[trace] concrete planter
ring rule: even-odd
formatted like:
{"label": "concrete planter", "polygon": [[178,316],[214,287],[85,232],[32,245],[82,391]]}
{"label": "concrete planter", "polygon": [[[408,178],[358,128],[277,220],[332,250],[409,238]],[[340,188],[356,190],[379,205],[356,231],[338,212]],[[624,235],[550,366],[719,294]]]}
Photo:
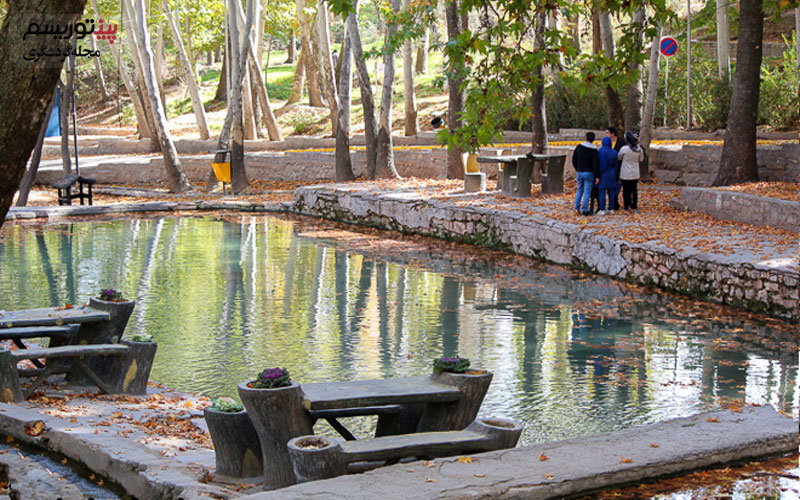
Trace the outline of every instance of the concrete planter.
{"label": "concrete planter", "polygon": [[263,464],[261,447],[258,435],[246,411],[234,412],[221,412],[206,406],[204,410],[204,417],[215,448],[216,474],[236,478],[241,478],[257,476],[262,473]]}
{"label": "concrete planter", "polygon": [[139,342],[124,340],[119,343],[129,347],[128,353],[115,359],[111,356],[107,356],[111,365],[111,379],[114,385],[115,392],[137,395],[147,395],[147,385],[157,349],[157,342]]}
{"label": "concrete planter", "polygon": [[309,435],[313,433],[312,419],[302,405],[303,393],[298,382],[286,387],[266,389],[248,387],[249,381],[237,385],[240,398],[254,426],[261,444],[263,467],[264,489],[275,489],[295,484],[296,480],[288,454],[287,443],[290,439],[304,435]]}

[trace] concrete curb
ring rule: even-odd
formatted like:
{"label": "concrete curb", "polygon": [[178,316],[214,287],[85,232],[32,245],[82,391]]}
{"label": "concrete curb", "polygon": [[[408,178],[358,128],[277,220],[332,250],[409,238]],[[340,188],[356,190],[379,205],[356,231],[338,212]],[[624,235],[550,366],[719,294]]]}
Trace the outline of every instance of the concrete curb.
{"label": "concrete curb", "polygon": [[437,459],[434,466],[425,466],[423,462],[400,464],[361,474],[295,485],[284,489],[247,496],[247,500],[330,500],[346,498],[350,500],[397,499],[411,500],[546,499],[576,495],[708,467],[797,451],[798,423],[779,414],[770,407],[748,407],[737,413],[727,410],[712,411],[689,417],[598,435],[495,452],[474,455],[471,462],[455,458]]}
{"label": "concrete curb", "polygon": [[202,463],[187,464],[162,456],[130,439],[118,438],[114,435],[106,433],[95,434],[91,427],[84,422],[71,423],[67,420],[56,418],[39,411],[10,404],[0,403],[0,426],[4,433],[20,441],[54,451],[72,459],[83,463],[94,472],[119,484],[130,494],[136,498],[182,499],[187,500],[198,498],[230,498],[230,493],[213,485],[200,483],[200,479],[209,471]]}

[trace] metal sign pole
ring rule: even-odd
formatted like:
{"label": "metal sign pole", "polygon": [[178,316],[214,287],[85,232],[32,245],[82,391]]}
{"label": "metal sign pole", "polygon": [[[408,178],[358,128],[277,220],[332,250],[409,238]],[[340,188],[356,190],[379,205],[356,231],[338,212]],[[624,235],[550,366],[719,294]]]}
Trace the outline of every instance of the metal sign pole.
{"label": "metal sign pole", "polygon": [[665,57],[666,61],[665,78],[665,90],[663,126],[667,127],[667,121],[668,99],[668,94],[669,72],[669,63],[670,57]]}

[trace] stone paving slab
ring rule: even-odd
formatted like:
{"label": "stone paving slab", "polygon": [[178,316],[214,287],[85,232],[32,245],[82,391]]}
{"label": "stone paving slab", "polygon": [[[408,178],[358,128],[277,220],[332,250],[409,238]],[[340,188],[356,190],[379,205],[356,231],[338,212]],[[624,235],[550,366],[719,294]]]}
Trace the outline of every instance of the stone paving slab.
{"label": "stone paving slab", "polygon": [[778,413],[770,407],[745,407],[740,413],[729,410],[719,410],[659,423],[603,434],[494,452],[472,455],[467,459],[451,458],[394,465],[360,474],[301,484],[275,491],[258,493],[244,497],[249,500],[354,500],[397,499],[411,500],[548,499],[580,494],[732,462],[797,451],[798,423]]}
{"label": "stone paving slab", "polygon": [[147,397],[123,396],[111,399],[98,399],[79,397],[64,400],[65,393],[50,393],[51,404],[45,406],[29,401],[18,404],[0,404],[0,430],[18,441],[45,448],[82,463],[99,476],[110,479],[121,486],[135,498],[167,500],[209,498],[225,499],[237,497],[241,494],[222,484],[207,482],[214,467],[214,451],[209,447],[201,446],[187,437],[163,434],[159,432],[147,433],[131,423],[153,419],[155,423],[171,422],[183,428],[195,427],[198,432],[206,430],[195,422],[202,421],[202,405],[198,396],[150,387]]}

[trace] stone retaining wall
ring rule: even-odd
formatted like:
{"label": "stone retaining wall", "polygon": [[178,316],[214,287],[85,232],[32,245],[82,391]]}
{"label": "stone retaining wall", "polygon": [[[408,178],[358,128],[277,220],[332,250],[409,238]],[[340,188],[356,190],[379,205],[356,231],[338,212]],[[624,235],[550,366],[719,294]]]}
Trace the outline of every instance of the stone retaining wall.
{"label": "stone retaining wall", "polygon": [[[652,147],[650,151],[650,167],[657,179],[662,182],[694,186],[711,186],[717,174],[722,148],[718,145],[709,145],[664,145]],[[782,144],[778,145],[760,145],[757,149],[757,160],[759,167],[759,179],[765,181],[799,182],[800,178],[800,144]]]}
{"label": "stone retaining wall", "polygon": [[728,260],[695,251],[677,251],[660,245],[636,244],[582,230],[578,226],[544,218],[533,218],[517,212],[458,205],[441,200],[425,199],[407,192],[373,192],[334,185],[301,187],[295,192],[294,208],[300,213],[367,226],[426,235],[507,250],[522,255],[593,271],[641,284],[654,286],[694,297],[730,305],[747,310],[764,312],[794,321],[798,321],[798,271],[785,267],[778,268]]}
{"label": "stone retaining wall", "polygon": [[796,201],[790,201],[720,190],[700,188],[682,188],[680,199],[671,200],[670,205],[681,210],[704,213],[719,220],[729,220],[753,225],[773,227],[800,234],[800,203]]}

